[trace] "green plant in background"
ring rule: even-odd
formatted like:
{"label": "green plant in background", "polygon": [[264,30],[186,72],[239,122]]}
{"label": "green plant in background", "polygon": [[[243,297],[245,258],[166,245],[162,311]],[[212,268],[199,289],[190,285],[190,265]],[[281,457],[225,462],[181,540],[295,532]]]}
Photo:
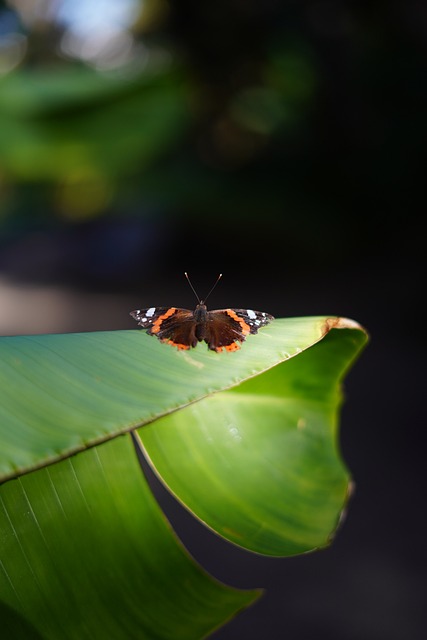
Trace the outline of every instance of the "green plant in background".
{"label": "green plant in background", "polygon": [[[233,199],[233,211],[241,207],[255,217],[267,197],[273,206],[272,217],[277,222],[277,210],[283,203],[284,172],[281,145],[287,147],[306,128],[318,81],[314,56],[304,37],[265,33],[265,42],[255,58],[253,48],[235,38],[230,48],[229,35],[242,27],[238,12],[217,24],[211,46],[216,62],[226,67],[218,74],[199,50],[168,23],[168,12],[180,16],[182,9],[171,7],[161,0],[116,2],[116,10],[126,14],[127,27],[115,18],[113,22],[129,40],[131,57],[117,57],[117,66],[105,67],[99,63],[118,53],[113,39],[97,59],[84,56],[85,50],[95,47],[103,22],[102,9],[92,0],[92,16],[87,2],[48,2],[34,10],[21,3],[12,2],[16,22],[3,18],[7,39],[2,34],[2,14],[0,2],[0,209],[0,226],[13,229],[17,218],[54,224],[57,220],[79,222],[112,213],[119,216],[125,207],[135,203],[141,213],[141,200],[156,204],[172,216],[187,211],[213,210],[227,220],[226,202]],[[94,29],[85,31],[82,46],[71,51],[67,43],[74,38],[79,15],[92,20]],[[194,7],[184,20],[197,19],[193,29],[202,35],[207,26],[197,24],[198,9]],[[270,179],[279,169],[280,197],[276,196]],[[227,179],[228,172],[241,168],[247,179]],[[62,10],[74,4],[73,20],[64,22]],[[17,46],[20,52],[14,64],[2,63],[2,55],[9,60]],[[228,198],[218,197],[223,183],[227,185]],[[258,179],[247,173],[254,166]],[[287,191],[294,181],[287,178]],[[133,4],[136,10],[129,13],[129,4]]]}
{"label": "green plant in background", "polygon": [[0,609],[3,631],[8,639],[104,638],[191,639],[204,637],[258,597],[259,591],[242,591],[221,584],[199,567],[178,542],[151,494],[137,459],[131,433],[163,482],[184,505],[216,533],[247,549],[272,556],[287,556],[328,545],[348,496],[349,475],[338,454],[337,435],[342,378],[368,339],[360,325],[345,319],[317,317],[277,320],[247,341],[240,352],[218,355],[200,347],[190,352],[178,352],[137,331],[126,331],[0,338],[0,471],[3,483],[0,489]]}

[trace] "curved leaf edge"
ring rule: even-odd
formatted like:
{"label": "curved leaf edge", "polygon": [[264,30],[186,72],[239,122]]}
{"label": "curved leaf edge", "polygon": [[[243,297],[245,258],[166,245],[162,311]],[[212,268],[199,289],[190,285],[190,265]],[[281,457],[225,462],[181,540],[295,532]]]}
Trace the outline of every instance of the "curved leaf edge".
{"label": "curved leaf edge", "polygon": [[[352,477],[349,476],[342,507],[337,515],[336,523],[323,543],[302,551],[291,552],[286,554],[270,553],[263,551],[258,551],[223,536],[212,526],[191,509],[169,485],[164,480],[151,459],[147,450],[139,437],[139,433],[134,432],[134,445],[139,448],[141,454],[147,462],[154,473],[157,479],[179,505],[196,520],[213,534],[221,539],[225,543],[251,554],[260,557],[283,558],[287,558],[310,554],[327,549],[332,545],[337,535],[345,522],[350,502],[353,496],[355,488],[355,483]],[[170,522],[167,513],[163,512],[165,517],[173,529],[173,523]],[[184,542],[181,542],[189,553],[189,551]],[[261,590],[260,597],[263,593],[263,590]]]}

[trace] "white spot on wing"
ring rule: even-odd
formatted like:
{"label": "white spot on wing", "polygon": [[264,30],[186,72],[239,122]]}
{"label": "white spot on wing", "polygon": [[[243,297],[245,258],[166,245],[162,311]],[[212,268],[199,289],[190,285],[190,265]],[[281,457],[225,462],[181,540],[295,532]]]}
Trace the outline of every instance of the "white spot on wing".
{"label": "white spot on wing", "polygon": [[152,317],[154,315],[155,311],[155,307],[152,307],[147,310],[146,315],[148,317]]}
{"label": "white spot on wing", "polygon": [[247,312],[248,317],[251,319],[255,319],[256,317],[256,315],[254,311],[250,309],[248,309]]}

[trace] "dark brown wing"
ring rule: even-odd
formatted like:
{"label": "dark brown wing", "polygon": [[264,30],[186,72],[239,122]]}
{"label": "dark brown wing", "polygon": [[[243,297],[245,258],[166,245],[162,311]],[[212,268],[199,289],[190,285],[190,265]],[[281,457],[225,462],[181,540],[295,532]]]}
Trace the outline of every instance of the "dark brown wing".
{"label": "dark brown wing", "polygon": [[182,349],[188,349],[196,346],[198,341],[195,335],[195,325],[193,312],[189,310],[180,308],[152,307],[153,308],[132,311],[130,314],[141,326],[145,328],[147,333],[155,336],[162,341]]}
{"label": "dark brown wing", "polygon": [[219,352],[223,350],[230,351],[234,351],[240,348],[239,344],[245,340],[247,335],[256,333],[260,327],[264,326],[273,320],[273,316],[266,313],[251,310],[231,309],[225,309],[208,312],[208,317],[205,335],[205,339],[208,344],[209,349]]}

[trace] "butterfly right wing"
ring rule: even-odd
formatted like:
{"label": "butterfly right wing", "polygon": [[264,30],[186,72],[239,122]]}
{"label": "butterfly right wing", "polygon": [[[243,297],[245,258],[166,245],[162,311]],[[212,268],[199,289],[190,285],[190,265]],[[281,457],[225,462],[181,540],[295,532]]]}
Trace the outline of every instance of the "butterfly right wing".
{"label": "butterfly right wing", "polygon": [[151,308],[132,311],[130,315],[146,330],[147,334],[156,336],[160,341],[165,342],[180,349],[188,349],[197,345],[198,341],[195,334],[195,326],[193,311],[172,307],[168,308],[164,307],[151,307]]}
{"label": "butterfly right wing", "polygon": [[209,349],[219,352],[223,350],[228,351],[234,351],[240,349],[239,343],[243,342],[249,334],[256,334],[260,328],[272,321],[274,317],[264,312],[255,311],[250,309],[233,309],[229,308],[207,312],[209,319],[205,339],[208,344]]}

